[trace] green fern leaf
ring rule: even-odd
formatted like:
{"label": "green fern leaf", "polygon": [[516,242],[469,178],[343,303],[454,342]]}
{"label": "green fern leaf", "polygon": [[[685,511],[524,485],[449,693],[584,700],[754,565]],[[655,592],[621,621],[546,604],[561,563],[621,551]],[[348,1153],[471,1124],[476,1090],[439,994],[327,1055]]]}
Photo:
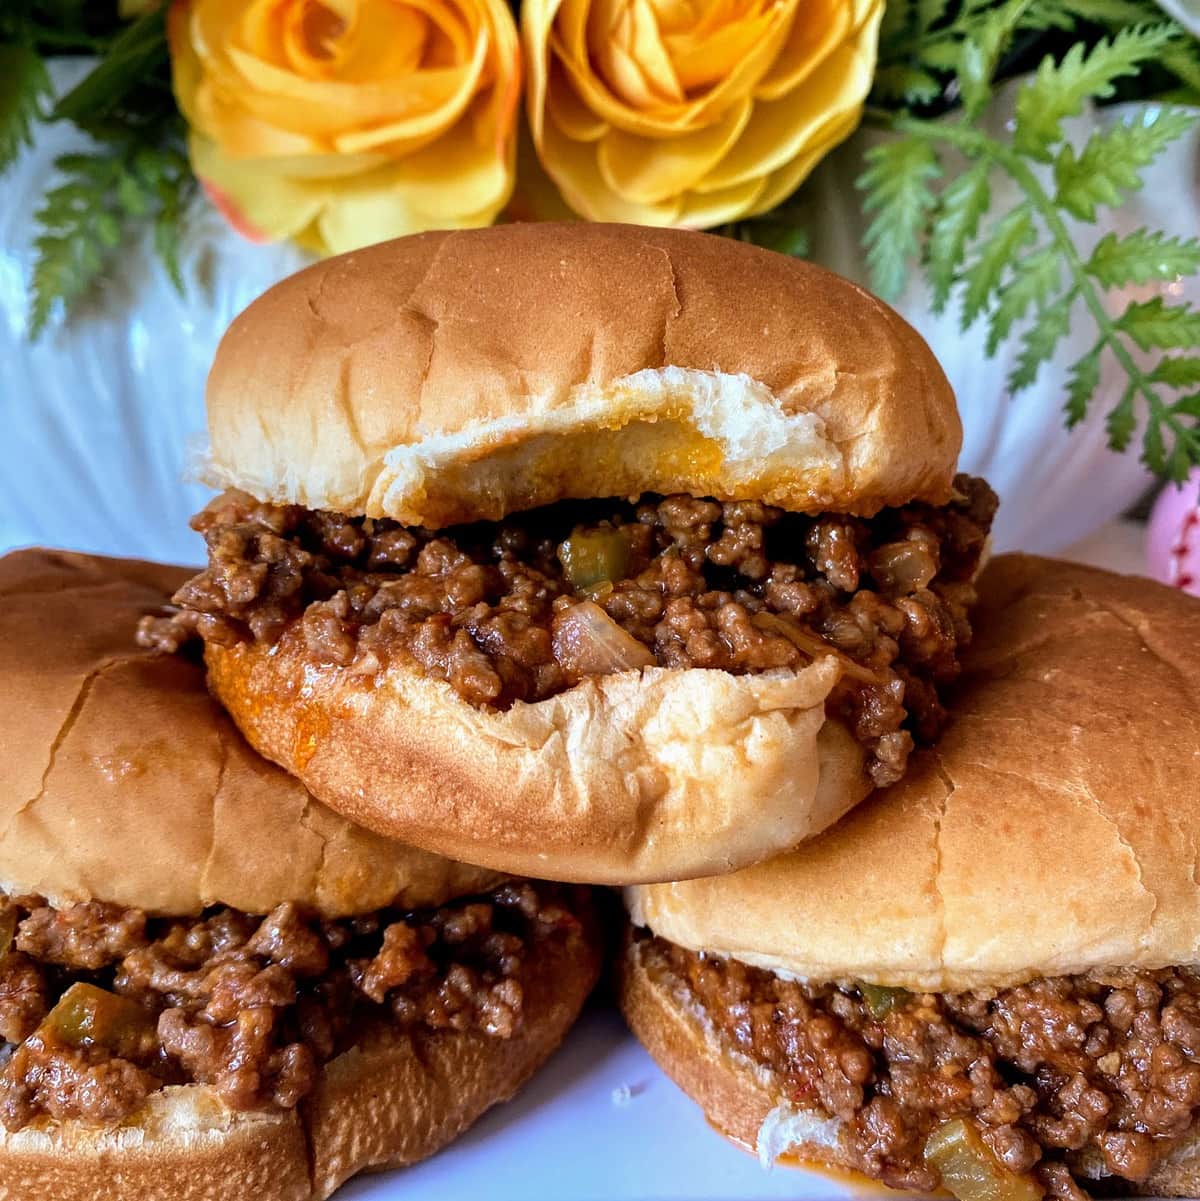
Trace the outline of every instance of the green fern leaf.
{"label": "green fern leaf", "polygon": [[1083,41],[1075,42],[1058,63],[1049,55],[1043,59],[1034,78],[1021,86],[1017,95],[1013,144],[1018,151],[1042,161],[1052,161],[1051,147],[1063,139],[1062,121],[1081,112],[1085,101],[1111,98],[1116,80],[1136,74],[1141,64],[1159,57],[1176,36],[1176,29],[1170,22],[1152,26],[1123,29],[1111,39],[1101,39],[1088,51]]}
{"label": "green fern leaf", "polygon": [[1196,116],[1181,109],[1164,109],[1145,107],[1132,119],[1092,135],[1077,158],[1071,144],[1064,145],[1055,158],[1056,203],[1081,220],[1094,221],[1097,204],[1116,205],[1121,203],[1121,190],[1138,190],[1142,185],[1140,170],[1153,161],[1168,143],[1186,133],[1196,122]]}
{"label": "green fern leaf", "polygon": [[[1107,415],[1105,420],[1109,448],[1120,453],[1127,448],[1136,428],[1137,421],[1134,407],[1135,387],[1132,381],[1127,387],[1120,400]],[[1153,458],[1156,464],[1162,463],[1163,451],[1160,425],[1151,421],[1146,430],[1145,452],[1148,458]],[[1161,471],[1161,466],[1154,466],[1153,470]]]}
{"label": "green fern leaf", "polygon": [[33,49],[18,45],[0,45],[0,174],[9,167],[23,147],[30,144],[33,123],[40,117],[42,102],[51,96],[50,80],[42,59]]}
{"label": "green fern leaf", "polygon": [[928,71],[902,64],[895,64],[879,68],[873,83],[873,97],[884,102],[899,102],[911,106],[918,106],[929,103],[942,93],[942,84]]}
{"label": "green fern leaf", "polygon": [[866,232],[867,263],[875,291],[885,299],[897,298],[908,281],[910,262],[918,255],[926,222],[937,201],[931,185],[941,174],[940,162],[928,144],[915,138],[902,138],[871,149],[867,154],[867,168],[856,183],[866,194],[864,210],[875,215]]}
{"label": "green fern leaf", "polygon": [[1066,401],[1064,405],[1068,428],[1073,427],[1083,420],[1086,415],[1088,404],[1099,385],[1100,377],[1100,356],[1097,348],[1085,355],[1072,366],[1068,376]]}
{"label": "green fern leaf", "polygon": [[986,352],[989,357],[993,355],[1016,323],[1035,305],[1042,309],[1060,284],[1061,261],[1055,247],[1049,245],[1026,256],[1015,265],[1011,281],[999,290],[997,302],[990,316]]}
{"label": "green fern leaf", "polygon": [[1001,218],[982,239],[976,257],[963,273],[965,285],[962,304],[961,327],[967,329],[985,308],[993,295],[999,290],[1004,273],[1014,261],[1019,251],[1035,239],[1035,231],[1028,204],[1021,204]]}
{"label": "green fern leaf", "polygon": [[1179,388],[1200,384],[1200,357],[1166,357],[1159,361],[1150,376],[1151,381]]}
{"label": "green fern leaf", "polygon": [[1200,310],[1194,310],[1187,304],[1166,306],[1161,296],[1142,302],[1132,301],[1115,323],[1116,328],[1129,335],[1141,350],[1162,349],[1190,349],[1200,344]]}
{"label": "green fern leaf", "polygon": [[980,221],[990,206],[991,196],[989,183],[990,165],[981,160],[958,176],[943,190],[931,228],[928,249],[927,271],[933,290],[933,304],[935,312],[943,311],[948,300],[968,242],[975,237]]}
{"label": "green fern leaf", "polygon": [[1200,239],[1169,238],[1163,233],[1141,229],[1120,238],[1114,233],[1106,234],[1096,246],[1084,268],[1107,289],[1157,280],[1171,280],[1200,270]]}
{"label": "green fern leaf", "polygon": [[1074,300],[1074,293],[1069,293],[1050,306],[1038,313],[1034,322],[1025,332],[1021,340],[1021,350],[1007,381],[1009,389],[1014,394],[1030,386],[1036,379],[1042,364],[1051,358],[1059,341],[1068,332],[1070,313]]}

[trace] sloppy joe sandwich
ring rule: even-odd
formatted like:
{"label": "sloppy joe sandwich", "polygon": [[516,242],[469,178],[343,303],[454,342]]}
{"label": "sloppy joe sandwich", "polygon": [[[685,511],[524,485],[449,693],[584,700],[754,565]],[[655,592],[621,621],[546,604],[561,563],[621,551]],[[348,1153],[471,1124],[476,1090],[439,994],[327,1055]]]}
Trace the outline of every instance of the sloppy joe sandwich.
{"label": "sloppy joe sandwich", "polygon": [[1154,583],[1046,560],[1014,556],[994,561],[981,578],[977,634],[953,701],[953,719],[937,748],[919,751],[907,776],[796,852],[723,878],[627,889],[633,928],[623,961],[621,1002],[633,1031],[718,1128],[756,1148],[767,1163],[781,1156],[857,1170],[899,1189],[947,1190],[964,1201],[1030,1201],[1043,1195],[1080,1201],[1095,1181],[1109,1192],[1200,1196],[1200,893],[1195,875],[1200,834],[1200,602]]}
{"label": "sloppy joe sandwich", "polygon": [[558,1045],[597,977],[600,952],[587,890],[509,879],[403,846],[351,825],[313,800],[298,782],[252,752],[208,694],[200,664],[135,648],[138,618],[160,609],[187,572],[141,563],[31,550],[0,561],[0,1196],[92,1201],[173,1196],[189,1201],[239,1197],[283,1201],[324,1198],[358,1171],[415,1162],[452,1140],[490,1106],[509,1097]]}
{"label": "sloppy joe sandwich", "polygon": [[828,825],[873,788],[901,777],[913,741],[934,739],[944,718],[937,691],[954,673],[969,632],[966,613],[995,498],[983,482],[954,476],[961,432],[952,392],[927,346],[891,309],[849,282],[807,264],[721,237],[620,226],[546,224],[416,236],[326,261],[275,286],[236,319],[220,345],[208,383],[209,481],[227,490],[194,520],[208,544],[208,569],[180,590],[177,624],[204,637],[211,687],[252,743],[346,816],[419,846],[504,870],[595,882],[659,880],[729,871],[794,845]]}

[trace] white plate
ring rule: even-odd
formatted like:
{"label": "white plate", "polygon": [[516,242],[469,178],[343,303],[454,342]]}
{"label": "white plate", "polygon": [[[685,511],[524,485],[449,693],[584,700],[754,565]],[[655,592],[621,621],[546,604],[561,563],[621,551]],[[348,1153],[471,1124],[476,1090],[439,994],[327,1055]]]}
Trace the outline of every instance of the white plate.
{"label": "white plate", "polygon": [[782,1166],[765,1173],[754,1157],[731,1144],[709,1127],[700,1111],[659,1070],[623,1026],[617,1014],[597,1005],[588,1011],[550,1064],[509,1104],[495,1108],[454,1145],[417,1167],[355,1181],[336,1195],[336,1201],[424,1201],[445,1199],[485,1201],[756,1201],[786,1198],[801,1201],[880,1196],[880,1189],[857,1191],[818,1174]]}

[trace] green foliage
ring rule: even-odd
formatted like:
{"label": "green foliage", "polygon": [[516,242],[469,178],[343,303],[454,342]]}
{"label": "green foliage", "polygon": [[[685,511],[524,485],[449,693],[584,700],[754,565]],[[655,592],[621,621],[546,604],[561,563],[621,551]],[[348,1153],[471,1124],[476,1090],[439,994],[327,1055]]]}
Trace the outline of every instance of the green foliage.
{"label": "green foliage", "polygon": [[866,233],[867,263],[877,286],[889,296],[898,296],[908,278],[910,261],[919,251],[921,233],[936,202],[932,184],[942,173],[934,150],[924,141],[914,138],[901,138],[867,152],[867,170],[859,181],[859,187],[867,192],[863,208],[874,217]]}
{"label": "green foliage", "polygon": [[1039,310],[1035,318],[1020,339],[1020,350],[1014,367],[1010,373],[1007,383],[1010,390],[1015,393],[1032,385],[1042,366],[1053,354],[1058,342],[1067,334],[1070,326],[1070,316],[1074,298],[1073,294],[1067,293],[1050,305]]}
{"label": "green foliage", "polygon": [[1141,350],[1190,348],[1200,344],[1200,312],[1187,305],[1166,305],[1160,296],[1144,302],[1131,301],[1115,324],[1118,329],[1128,334]]}
{"label": "green foliage", "polygon": [[1070,370],[1068,377],[1067,396],[1064,406],[1068,427],[1073,427],[1085,418],[1090,399],[1099,385],[1100,379],[1100,355],[1094,352],[1086,355],[1075,363]]}
{"label": "green foliage", "polygon": [[37,53],[26,45],[0,45],[0,172],[6,170],[16,158],[21,148],[30,142],[33,123],[40,117],[42,104],[50,96],[50,81],[43,62]]}
{"label": "green foliage", "polygon": [[[194,183],[183,151],[184,127],[172,97],[163,7],[125,24],[115,19],[116,5],[93,5],[84,0],[11,0],[0,21],[0,109],[0,172],[10,163],[38,120],[69,121],[87,135],[91,144],[85,152],[63,156],[55,164],[63,179],[46,194],[34,218],[38,228],[30,318],[31,332],[37,337],[58,307],[68,311],[100,286],[133,236],[150,224],[155,248],[174,284],[183,288],[178,256],[181,223]],[[88,51],[99,56],[96,66],[69,92],[52,104],[44,56],[59,49]]]}
{"label": "green foliage", "polygon": [[963,275],[964,287],[962,309],[962,325],[965,331],[984,310],[990,300],[1000,292],[1002,279],[1019,251],[1033,241],[1036,235],[1028,204],[1022,204],[1006,213],[980,241],[975,259],[965,267]]}
{"label": "green foliage", "polygon": [[41,229],[36,241],[31,331],[36,338],[59,303],[68,309],[90,293],[113,264],[130,228],[151,214],[155,220],[159,251],[176,285],[182,287],[177,261],[178,213],[181,200],[191,185],[186,160],[176,150],[153,150],[127,143],[124,147],[102,147],[94,153],[64,155],[55,162],[65,181],[48,192],[35,218]]}
{"label": "green foliage", "polygon": [[1055,203],[1080,221],[1094,221],[1098,205],[1119,205],[1122,190],[1135,191],[1141,188],[1141,171],[1153,161],[1169,142],[1183,135],[1195,121],[1194,115],[1180,110],[1147,108],[1129,120],[1092,134],[1078,158],[1071,143],[1064,144],[1055,156],[1054,173],[1056,188]]}
{"label": "green foliage", "polygon": [[1123,237],[1110,232],[1097,244],[1086,264],[1086,270],[1107,289],[1157,280],[1168,280],[1200,270],[1200,239],[1169,238],[1165,234],[1141,229]]}
{"label": "green foliage", "polygon": [[1016,105],[1016,124],[1013,137],[1014,148],[1021,153],[1046,162],[1051,161],[1050,148],[1063,140],[1062,120],[1081,112],[1086,101],[1104,100],[1112,97],[1117,79],[1135,74],[1142,64],[1160,55],[1175,35],[1174,27],[1166,22],[1158,25],[1123,29],[1111,39],[1102,39],[1088,52],[1083,42],[1075,42],[1060,61],[1048,55],[1043,59],[1034,78],[1019,90]]}
{"label": "green foliage", "polygon": [[1011,280],[1001,292],[997,303],[991,310],[986,347],[987,354],[992,356],[1007,338],[1014,325],[1026,316],[1031,307],[1043,308],[1061,288],[1061,262],[1053,246],[1044,246],[1025,257],[1015,265]]}
{"label": "green foliage", "polygon": [[809,238],[798,214],[785,206],[774,210],[768,216],[749,219],[724,226],[718,232],[728,236],[794,257],[805,257],[809,252]]}
{"label": "green foliage", "polygon": [[989,182],[990,165],[981,160],[953,179],[941,193],[929,231],[927,271],[933,288],[934,310],[941,313],[949,299],[958,268],[962,263],[966,244],[975,237],[981,219],[990,207],[991,197]]}
{"label": "green foliage", "polygon": [[[1195,43],[1150,0],[968,0],[921,15],[909,0],[881,38],[881,71],[868,119],[895,139],[871,151],[861,181],[873,219],[866,238],[873,285],[885,296],[895,297],[914,263],[921,262],[938,312],[957,297],[964,329],[985,321],[989,356],[1015,337],[1018,351],[1006,384],[1013,393],[1031,385],[1070,329],[1086,322],[1095,332],[1094,346],[1070,367],[1064,408],[1069,426],[1087,416],[1108,359],[1124,381],[1119,402],[1105,415],[1111,446],[1123,448],[1144,422],[1143,458],[1154,470],[1178,476],[1200,460],[1200,312],[1158,299],[1128,303],[1113,316],[1112,289],[1193,274],[1200,269],[1200,239],[1147,229],[1099,238],[1083,234],[1102,206],[1118,206],[1142,185],[1144,174],[1170,142],[1191,129],[1197,114],[1179,105],[1146,104],[1131,116],[1099,129],[1081,143],[1069,134],[1068,120],[1095,105],[1153,85],[1176,96],[1200,95],[1200,54]],[[1006,130],[987,118],[998,80],[1034,68],[1016,90],[1014,119]],[[935,121],[922,109],[958,95],[958,109]],[[988,219],[1002,180],[1007,209]],[[1073,37],[1040,38],[1045,31],[1064,31]]]}

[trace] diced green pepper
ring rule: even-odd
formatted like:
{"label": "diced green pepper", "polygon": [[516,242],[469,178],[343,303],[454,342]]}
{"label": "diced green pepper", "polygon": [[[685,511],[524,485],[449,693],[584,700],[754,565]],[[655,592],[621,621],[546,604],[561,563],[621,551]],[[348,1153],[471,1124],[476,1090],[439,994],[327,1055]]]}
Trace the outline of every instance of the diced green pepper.
{"label": "diced green pepper", "polygon": [[117,1057],[135,1059],[146,1052],[153,1043],[154,1025],[148,1013],[134,1002],[89,983],[77,982],[67,989],[43,1020],[39,1032],[52,1041],[71,1047],[101,1046]]}
{"label": "diced green pepper", "polygon": [[17,908],[10,904],[0,910],[0,960],[4,959],[12,948],[15,938],[17,919]]}
{"label": "diced green pepper", "polygon": [[911,995],[905,989],[883,987],[860,982],[858,986],[859,991],[870,1013],[878,1021],[887,1016],[897,1004],[901,1003]]}
{"label": "diced green pepper", "polygon": [[587,530],[578,527],[559,547],[558,555],[568,581],[577,593],[586,593],[600,585],[624,578],[629,566],[630,550],[628,539],[619,528],[601,528]]}

